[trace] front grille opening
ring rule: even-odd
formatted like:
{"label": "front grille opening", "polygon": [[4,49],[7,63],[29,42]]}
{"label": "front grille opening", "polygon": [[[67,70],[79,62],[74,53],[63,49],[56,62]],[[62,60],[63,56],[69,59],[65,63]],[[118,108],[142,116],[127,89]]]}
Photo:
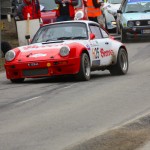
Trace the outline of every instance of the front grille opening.
{"label": "front grille opening", "polygon": [[31,69],[23,70],[23,76],[27,77],[34,76],[39,76],[48,75],[48,68],[39,68],[37,69]]}

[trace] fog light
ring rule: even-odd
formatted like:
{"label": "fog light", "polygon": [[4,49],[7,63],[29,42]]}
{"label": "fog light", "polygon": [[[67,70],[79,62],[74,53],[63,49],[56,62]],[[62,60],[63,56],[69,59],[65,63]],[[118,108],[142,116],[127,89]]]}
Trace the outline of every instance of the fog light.
{"label": "fog light", "polygon": [[139,26],[140,25],[140,21],[136,21],[136,25]]}

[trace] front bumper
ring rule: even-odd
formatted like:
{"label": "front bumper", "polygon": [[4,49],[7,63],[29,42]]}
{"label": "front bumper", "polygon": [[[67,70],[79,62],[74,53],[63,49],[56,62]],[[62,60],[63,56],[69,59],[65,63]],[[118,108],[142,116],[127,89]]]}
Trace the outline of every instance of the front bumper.
{"label": "front bumper", "polygon": [[31,62],[12,63],[10,62],[5,64],[6,75],[8,79],[28,78],[34,78],[50,76],[60,75],[75,74],[79,72],[80,64],[80,58],[74,58],[72,59],[54,60],[41,61]]}
{"label": "front bumper", "polygon": [[128,28],[124,28],[124,31],[127,37],[132,38],[149,38],[150,36],[150,26],[146,26],[148,27],[136,27]]}

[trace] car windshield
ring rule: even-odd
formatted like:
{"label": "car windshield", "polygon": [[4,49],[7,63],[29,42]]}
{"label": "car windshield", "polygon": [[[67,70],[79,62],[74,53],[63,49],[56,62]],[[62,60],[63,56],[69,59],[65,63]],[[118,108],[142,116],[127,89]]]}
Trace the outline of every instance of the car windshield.
{"label": "car windshield", "polygon": [[73,40],[77,39],[79,40],[84,39],[88,39],[88,35],[86,25],[85,23],[81,23],[75,22],[77,23],[69,22],[67,23],[63,23],[53,24],[45,26],[40,29],[39,30],[35,36],[32,42],[33,43],[50,42],[52,42],[62,40]]}
{"label": "car windshield", "polygon": [[121,4],[122,0],[108,0],[109,3],[114,4]]}
{"label": "car windshield", "polygon": [[[44,7],[43,11],[44,11],[48,10],[46,11],[51,10],[57,9],[58,6],[57,5],[55,2],[55,0],[39,0],[41,6]],[[82,3],[81,5],[82,1],[80,0],[78,0],[78,5],[75,7],[81,7]]]}
{"label": "car windshield", "polygon": [[150,0],[128,0],[128,2],[126,4],[124,12],[127,13],[142,12],[150,12]]}

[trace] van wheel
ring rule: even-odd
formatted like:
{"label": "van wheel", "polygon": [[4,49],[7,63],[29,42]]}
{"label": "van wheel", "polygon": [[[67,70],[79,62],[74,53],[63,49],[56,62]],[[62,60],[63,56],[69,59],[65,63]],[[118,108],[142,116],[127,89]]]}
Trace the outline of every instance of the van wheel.
{"label": "van wheel", "polygon": [[122,27],[120,31],[121,37],[121,42],[123,42],[123,43],[127,42],[127,36],[124,30],[123,29]]}

